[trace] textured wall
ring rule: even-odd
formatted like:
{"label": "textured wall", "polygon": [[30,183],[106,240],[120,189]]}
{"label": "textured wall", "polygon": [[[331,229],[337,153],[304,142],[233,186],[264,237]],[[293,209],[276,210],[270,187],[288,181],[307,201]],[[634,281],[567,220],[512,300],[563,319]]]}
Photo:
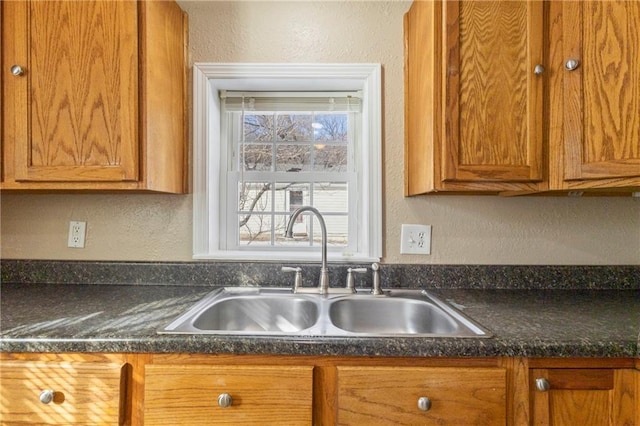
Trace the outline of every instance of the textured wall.
{"label": "textured wall", "polygon": [[[402,16],[409,6],[409,2],[366,2],[356,1],[230,2],[180,1],[181,7],[190,14],[190,62],[378,62],[383,64],[384,101],[384,261],[396,263],[503,264],[640,264],[640,199],[539,197],[524,198],[472,197],[451,196],[403,198],[403,131]],[[191,261],[192,199],[190,195],[15,194],[2,193],[1,202],[1,253],[3,258]],[[399,255],[399,236],[401,223],[433,224],[432,256]],[[73,219],[88,221],[87,246],[84,250],[66,248],[68,221]]]}

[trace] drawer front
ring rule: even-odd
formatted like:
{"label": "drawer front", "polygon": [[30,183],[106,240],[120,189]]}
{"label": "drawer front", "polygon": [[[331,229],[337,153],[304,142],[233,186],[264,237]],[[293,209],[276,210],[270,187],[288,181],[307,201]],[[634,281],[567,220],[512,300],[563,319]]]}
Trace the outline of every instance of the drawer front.
{"label": "drawer front", "polygon": [[[144,425],[187,424],[191,425],[206,424],[268,424],[308,425],[312,423],[313,366],[248,366],[156,365],[150,364],[145,367],[144,412]],[[224,407],[219,404],[219,396],[229,395],[228,406]]]}
{"label": "drawer front", "polygon": [[[124,365],[115,363],[56,363],[9,361],[2,363],[0,370],[0,416],[3,424],[50,424],[73,425],[84,424],[93,425],[106,424],[115,425],[124,423],[124,404],[126,392],[126,377]],[[50,403],[41,402],[41,393],[52,390]],[[42,398],[47,401],[45,393]]]}
{"label": "drawer front", "polygon": [[[500,368],[440,368],[384,367],[338,367],[338,423],[346,425],[403,424],[499,425],[506,424],[506,371]],[[419,399],[422,405],[423,410],[419,408]],[[430,405],[424,412],[425,405]]]}

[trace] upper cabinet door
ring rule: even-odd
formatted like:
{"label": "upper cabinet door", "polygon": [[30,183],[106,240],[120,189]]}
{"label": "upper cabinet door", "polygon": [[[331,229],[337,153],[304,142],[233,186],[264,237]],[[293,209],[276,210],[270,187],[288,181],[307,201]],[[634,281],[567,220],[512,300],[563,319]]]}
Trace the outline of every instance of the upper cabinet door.
{"label": "upper cabinet door", "polygon": [[444,1],[443,5],[444,45],[445,114],[441,177],[444,182],[537,182],[543,180],[543,88],[544,74],[543,51],[544,32],[543,23],[543,1]]}
{"label": "upper cabinet door", "polygon": [[5,60],[23,67],[24,72],[5,81],[6,99],[10,102],[6,134],[14,146],[14,173],[16,181],[129,181],[139,179],[138,124],[138,31],[137,6],[135,1],[32,1],[28,2],[8,2],[9,13],[13,18],[11,40],[7,40],[9,51],[4,53]]}
{"label": "upper cabinet door", "polygon": [[[564,85],[564,180],[589,180],[611,178],[640,178],[640,2],[634,1],[569,1],[562,4],[563,21]],[[640,185],[640,179],[627,180],[617,184],[609,182],[608,186]]]}

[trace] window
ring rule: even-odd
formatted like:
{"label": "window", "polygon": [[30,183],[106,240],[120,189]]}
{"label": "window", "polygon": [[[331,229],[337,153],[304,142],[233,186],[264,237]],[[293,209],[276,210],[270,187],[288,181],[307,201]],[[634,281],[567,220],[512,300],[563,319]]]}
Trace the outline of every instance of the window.
{"label": "window", "polygon": [[320,224],[313,215],[300,215],[293,227],[294,239],[284,239],[284,231],[292,211],[303,205],[312,205],[322,213],[326,224],[330,260],[365,261],[379,260],[381,253],[381,197],[380,66],[376,64],[315,65],[293,64],[195,64],[194,69],[194,259],[317,260],[321,242]]}

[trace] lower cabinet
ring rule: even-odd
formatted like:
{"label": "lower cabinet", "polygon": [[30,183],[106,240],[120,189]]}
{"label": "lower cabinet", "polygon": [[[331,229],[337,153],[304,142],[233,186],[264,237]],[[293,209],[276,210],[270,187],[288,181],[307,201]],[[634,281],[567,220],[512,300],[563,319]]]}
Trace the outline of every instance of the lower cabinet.
{"label": "lower cabinet", "polygon": [[305,366],[187,365],[156,365],[152,364],[145,367],[144,386],[144,425],[208,425],[212,424],[231,425],[249,424],[272,425],[312,425],[313,366]]}
{"label": "lower cabinet", "polygon": [[347,425],[400,424],[440,425],[444,424],[461,425],[506,425],[506,370],[502,368],[460,368],[364,367],[338,367],[338,415],[338,423]]}
{"label": "lower cabinet", "polygon": [[635,425],[638,414],[638,402],[634,397],[638,372],[632,369],[592,368],[553,368],[545,369],[537,368],[531,370],[530,385],[533,425],[561,425],[604,426]]}
{"label": "lower cabinet", "polygon": [[0,417],[2,425],[25,424],[68,425],[115,425],[128,423],[127,404],[127,380],[129,372],[127,365],[116,357],[112,359],[81,355],[54,357],[47,355],[38,360],[3,360],[0,367]]}
{"label": "lower cabinet", "polygon": [[524,426],[530,425],[640,426],[640,360],[629,358],[433,358],[203,354],[78,354],[0,353],[0,425],[46,424],[83,425],[195,425],[203,424],[272,425],[491,425]]}

